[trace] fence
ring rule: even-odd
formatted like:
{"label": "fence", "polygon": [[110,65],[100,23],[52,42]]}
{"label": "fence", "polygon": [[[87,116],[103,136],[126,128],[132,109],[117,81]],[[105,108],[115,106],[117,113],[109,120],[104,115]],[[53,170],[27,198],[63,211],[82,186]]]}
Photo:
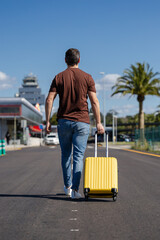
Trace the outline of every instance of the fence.
{"label": "fence", "polygon": [[136,129],[135,132],[135,139],[136,145],[140,145],[142,149],[143,147],[148,148],[148,150],[159,150],[160,152],[160,127],[150,127],[152,128],[148,128],[144,129],[143,138],[140,136],[142,136],[142,132],[143,130]]}

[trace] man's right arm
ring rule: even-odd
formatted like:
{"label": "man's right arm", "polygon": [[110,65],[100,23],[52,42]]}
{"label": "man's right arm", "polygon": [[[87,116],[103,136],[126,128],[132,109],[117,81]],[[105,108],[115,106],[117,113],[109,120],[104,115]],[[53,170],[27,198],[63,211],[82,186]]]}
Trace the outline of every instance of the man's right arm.
{"label": "man's right arm", "polygon": [[89,91],[88,94],[92,107],[92,108],[96,121],[97,132],[100,134],[103,134],[104,132],[104,128],[101,123],[100,110],[99,102],[95,92]]}
{"label": "man's right arm", "polygon": [[45,105],[46,121],[46,132],[49,133],[50,131],[51,126],[50,123],[50,117],[51,113],[54,100],[57,94],[56,92],[49,92],[49,93],[46,99]]}

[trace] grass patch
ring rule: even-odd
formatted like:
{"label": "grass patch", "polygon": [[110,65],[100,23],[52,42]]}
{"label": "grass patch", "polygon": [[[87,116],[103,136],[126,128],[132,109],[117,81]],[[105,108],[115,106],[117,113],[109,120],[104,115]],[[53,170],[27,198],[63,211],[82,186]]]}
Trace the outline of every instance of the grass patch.
{"label": "grass patch", "polygon": [[149,142],[146,141],[146,140],[143,142],[142,142],[138,140],[139,141],[134,142],[136,143],[131,147],[131,149],[143,151],[147,152],[160,154],[160,143],[158,142],[153,142],[155,143]]}

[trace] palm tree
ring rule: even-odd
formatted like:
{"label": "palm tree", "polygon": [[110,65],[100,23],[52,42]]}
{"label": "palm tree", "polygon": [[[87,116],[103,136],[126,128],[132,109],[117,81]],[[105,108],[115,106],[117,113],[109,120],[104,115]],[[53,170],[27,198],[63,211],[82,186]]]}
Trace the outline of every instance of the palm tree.
{"label": "palm tree", "polygon": [[139,103],[139,129],[144,129],[144,122],[143,103],[146,95],[151,95],[160,96],[160,78],[155,77],[160,74],[160,73],[156,72],[155,74],[149,64],[142,63],[136,63],[136,66],[132,65],[131,64],[130,69],[126,69],[124,72],[124,75],[119,78],[118,77],[116,84],[111,88],[115,90],[112,95],[112,96],[116,94],[120,93],[123,95],[130,94],[132,97],[132,95],[136,95],[137,96],[137,100]]}
{"label": "palm tree", "polygon": [[159,108],[155,113],[157,123],[158,122],[160,122],[160,105],[156,106]]}

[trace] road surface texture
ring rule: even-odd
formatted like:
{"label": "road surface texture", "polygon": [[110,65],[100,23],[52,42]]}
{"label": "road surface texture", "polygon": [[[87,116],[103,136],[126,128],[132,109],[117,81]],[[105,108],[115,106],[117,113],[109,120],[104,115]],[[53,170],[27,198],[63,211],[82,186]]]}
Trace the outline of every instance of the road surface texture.
{"label": "road surface texture", "polygon": [[[0,240],[64,240],[69,239],[98,240],[110,240],[114,239],[123,240],[154,240],[159,239],[160,235],[160,158],[122,150],[110,149],[109,156],[117,157],[119,166],[119,193],[116,203],[109,199],[89,199],[87,203],[83,199],[79,201],[73,201],[63,194],[63,185],[60,161],[60,149],[57,145],[56,147],[42,147],[28,148],[18,151],[8,152],[6,156],[0,158]],[[85,157],[94,155],[93,145],[89,145],[86,151]],[[100,147],[99,156],[103,156],[104,148]],[[83,179],[81,185],[80,192],[83,193]]]}

